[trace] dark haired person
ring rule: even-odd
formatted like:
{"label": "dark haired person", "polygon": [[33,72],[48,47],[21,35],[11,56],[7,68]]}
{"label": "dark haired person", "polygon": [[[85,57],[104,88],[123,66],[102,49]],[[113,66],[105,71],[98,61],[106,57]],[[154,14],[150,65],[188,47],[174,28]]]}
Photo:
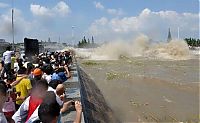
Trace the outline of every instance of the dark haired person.
{"label": "dark haired person", "polygon": [[7,77],[6,84],[8,88],[8,90],[7,94],[8,92],[8,97],[5,103],[4,102],[4,106],[2,110],[3,110],[4,114],[6,117],[7,121],[11,123],[13,121],[12,119],[13,114],[14,116],[15,110],[16,112],[14,100],[16,99],[17,95],[16,95],[14,90],[13,87],[19,83],[20,83],[20,82],[22,79],[27,77],[26,75],[17,80],[15,80],[15,76],[14,75],[10,75]]}
{"label": "dark haired person", "polygon": [[15,54],[11,54],[11,73],[14,74],[14,64],[16,60]]}
{"label": "dark haired person", "polygon": [[0,80],[3,80],[4,76],[3,74],[4,68],[4,62],[2,60],[0,63]]}
{"label": "dark haired person", "polygon": [[35,68],[35,66],[31,63],[27,63],[27,70],[26,75],[27,73],[28,77],[30,80],[34,78],[33,72]]}
{"label": "dark haired person", "polygon": [[[20,83],[15,86],[16,90],[16,91],[18,94],[17,98],[16,99],[16,109],[20,108],[19,107],[30,93],[30,91],[32,87],[30,79],[27,78],[23,78]],[[22,78],[22,77],[26,75],[26,69],[25,67],[21,67],[18,71],[18,74],[16,80],[18,80]]]}
{"label": "dark haired person", "polygon": [[43,71],[39,68],[35,68],[33,71],[33,79],[31,79],[31,83],[32,87],[34,87],[36,82],[42,79]]}
{"label": "dark haired person", "polygon": [[46,79],[48,83],[50,83],[53,71],[54,71],[52,66],[50,65],[46,65],[44,68],[44,73],[42,77],[42,78]]}
{"label": "dark haired person", "polygon": [[9,45],[6,49],[6,50],[3,54],[3,58],[2,59],[4,63],[4,70],[2,76],[3,74],[3,78],[4,76],[5,78],[4,73],[6,73],[6,75],[11,74],[11,57],[13,53],[14,55],[14,51],[11,51],[11,47]]}
{"label": "dark haired person", "polygon": [[0,123],[7,123],[6,117],[5,117],[3,112],[2,109],[4,105],[5,101],[6,103],[7,95],[7,87],[4,81],[0,80]]}
{"label": "dark haired person", "polygon": [[48,92],[47,92],[45,97],[38,110],[38,114],[39,118],[42,123],[57,123],[58,118],[60,114],[60,106],[57,102],[56,100],[56,96],[54,92],[50,91]]}
{"label": "dark haired person", "polygon": [[[42,123],[56,123],[58,122],[61,110],[59,105],[56,100],[56,96],[55,93],[50,91],[49,93],[48,91],[45,97],[38,110],[38,114],[39,118]],[[80,123],[81,121],[82,107],[80,102],[78,101],[76,101],[75,104],[75,108],[77,112],[76,115],[76,119],[75,117],[74,123]],[[68,106],[69,108],[69,103]]]}
{"label": "dark haired person", "polygon": [[35,84],[35,85],[32,89],[30,96],[25,100],[17,111],[13,116],[12,118],[16,123],[20,122],[20,123],[22,122],[31,123],[37,120],[38,118],[38,110],[39,106],[43,101],[43,99],[46,93],[48,88],[48,84],[46,80],[42,79],[43,80],[38,80]]}
{"label": "dark haired person", "polygon": [[60,84],[63,82],[59,80],[52,80],[49,82],[49,86],[53,88],[55,90],[59,83]]}

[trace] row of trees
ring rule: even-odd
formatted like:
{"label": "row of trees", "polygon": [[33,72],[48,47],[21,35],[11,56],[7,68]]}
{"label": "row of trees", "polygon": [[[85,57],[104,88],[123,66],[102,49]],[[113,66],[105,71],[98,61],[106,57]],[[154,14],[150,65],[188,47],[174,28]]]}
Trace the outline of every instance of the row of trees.
{"label": "row of trees", "polygon": [[97,47],[97,45],[94,41],[94,39],[93,35],[91,41],[88,37],[87,41],[85,35],[82,40],[78,42],[78,45],[76,45],[80,48],[92,48]]}
{"label": "row of trees", "polygon": [[200,47],[200,39],[188,38],[183,39],[185,40],[188,45],[188,46],[195,47]]}

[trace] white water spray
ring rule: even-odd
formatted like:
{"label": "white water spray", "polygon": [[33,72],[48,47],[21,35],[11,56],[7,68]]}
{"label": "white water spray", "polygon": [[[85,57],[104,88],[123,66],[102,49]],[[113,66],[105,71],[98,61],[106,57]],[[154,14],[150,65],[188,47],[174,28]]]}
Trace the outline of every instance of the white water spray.
{"label": "white water spray", "polygon": [[81,57],[87,58],[93,60],[115,60],[119,59],[120,56],[133,57],[138,57],[157,58],[161,59],[180,60],[185,60],[191,58],[191,55],[188,47],[184,40],[173,40],[170,42],[165,42],[155,43],[153,44],[149,42],[149,38],[148,37],[144,35],[141,35],[139,36],[131,42],[122,41],[110,42],[99,47],[94,49],[80,49],[76,51],[78,56]]}

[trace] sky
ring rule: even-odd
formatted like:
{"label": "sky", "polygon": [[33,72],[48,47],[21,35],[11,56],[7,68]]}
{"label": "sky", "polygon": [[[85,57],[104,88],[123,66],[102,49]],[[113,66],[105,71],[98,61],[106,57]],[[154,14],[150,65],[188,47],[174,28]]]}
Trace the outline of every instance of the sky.
{"label": "sky", "polygon": [[14,8],[14,20],[15,42],[23,42],[24,37],[31,38],[35,38],[39,40],[47,41],[49,37],[53,41],[68,43],[73,43],[75,44],[85,36],[87,39],[93,36],[96,42],[99,43],[119,40],[126,41],[130,41],[139,35],[146,35],[151,39],[157,41],[166,41],[168,30],[170,27],[173,39],[177,38],[177,31],[179,27],[181,40],[188,37],[199,38],[199,0],[93,0],[22,0],[0,0],[0,39],[4,39],[9,42],[12,42],[11,15],[11,9]]}

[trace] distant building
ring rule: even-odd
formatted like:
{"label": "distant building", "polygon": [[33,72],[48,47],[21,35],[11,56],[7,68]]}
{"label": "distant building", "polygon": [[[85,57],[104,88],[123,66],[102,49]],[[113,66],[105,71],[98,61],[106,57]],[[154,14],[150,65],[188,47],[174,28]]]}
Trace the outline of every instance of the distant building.
{"label": "distant building", "polygon": [[0,39],[0,55],[2,55],[2,53],[7,49],[5,48],[11,44],[7,42],[6,43],[5,39]]}
{"label": "distant building", "polygon": [[170,33],[170,29],[169,27],[168,35],[167,42],[170,42],[172,40],[171,31]]}
{"label": "distant building", "polygon": [[56,42],[50,41],[51,42],[47,41],[49,42],[39,42],[39,46],[40,44],[42,48],[43,46],[43,50],[40,50],[40,52],[43,51],[41,52],[52,51],[53,52],[54,51],[63,49],[66,45],[65,44],[61,44]]}

